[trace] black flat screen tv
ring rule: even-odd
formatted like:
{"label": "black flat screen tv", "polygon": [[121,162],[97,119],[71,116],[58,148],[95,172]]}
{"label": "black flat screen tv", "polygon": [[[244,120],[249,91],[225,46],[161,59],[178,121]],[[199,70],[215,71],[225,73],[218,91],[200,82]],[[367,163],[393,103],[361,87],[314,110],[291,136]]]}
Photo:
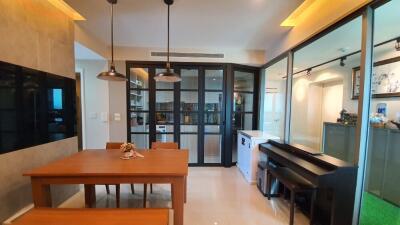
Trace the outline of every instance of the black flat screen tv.
{"label": "black flat screen tv", "polygon": [[0,154],[6,153],[71,137],[76,136],[76,106],[75,108],[76,97],[75,80],[73,79],[44,72],[4,62],[0,62]]}

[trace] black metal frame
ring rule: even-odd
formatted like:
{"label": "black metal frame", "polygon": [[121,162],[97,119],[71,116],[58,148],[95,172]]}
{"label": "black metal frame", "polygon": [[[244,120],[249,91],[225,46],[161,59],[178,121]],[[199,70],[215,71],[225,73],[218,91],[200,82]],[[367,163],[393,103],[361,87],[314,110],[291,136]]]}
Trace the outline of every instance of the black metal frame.
{"label": "black metal frame", "polygon": [[[128,141],[131,141],[131,134],[149,134],[149,147],[151,142],[156,140],[156,110],[155,99],[156,91],[173,91],[174,95],[174,111],[170,112],[174,114],[174,140],[180,143],[180,138],[181,134],[194,134],[198,135],[198,163],[190,163],[189,166],[221,166],[230,167],[236,163],[232,163],[232,121],[226,118],[232,118],[233,111],[233,72],[237,70],[254,73],[253,112],[253,129],[257,128],[259,90],[259,72],[261,68],[228,63],[210,63],[188,62],[177,62],[171,63],[171,67],[175,70],[190,69],[198,69],[199,73],[198,76],[199,80],[197,89],[181,89],[180,83],[175,83],[173,89],[156,89],[154,78],[156,68],[165,68],[165,62],[137,61],[126,61],[126,67],[128,82],[127,89],[127,120],[128,124],[127,129]],[[149,111],[140,111],[149,113],[149,132],[131,132],[130,119],[130,96],[130,68],[149,68],[149,78],[148,89],[141,89],[149,91]],[[198,115],[197,133],[193,132],[180,132],[180,126],[185,124],[181,124],[180,119],[181,114],[180,101],[182,91],[197,91],[198,95],[198,111],[192,111]],[[207,92],[223,92],[223,102],[221,111],[215,113],[220,113],[220,132],[205,132],[204,110],[205,103],[204,94]],[[221,163],[204,163],[204,137],[208,134],[220,135],[222,140],[221,147]],[[205,89],[205,71],[211,69],[216,70],[220,69],[224,71],[223,82],[223,90],[209,90]]]}

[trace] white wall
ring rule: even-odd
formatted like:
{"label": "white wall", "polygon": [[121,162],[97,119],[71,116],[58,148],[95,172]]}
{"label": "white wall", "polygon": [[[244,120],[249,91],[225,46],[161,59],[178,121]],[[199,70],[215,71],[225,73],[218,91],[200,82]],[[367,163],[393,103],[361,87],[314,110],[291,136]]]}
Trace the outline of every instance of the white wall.
{"label": "white wall", "polygon": [[[109,139],[109,103],[109,90],[107,81],[99,80],[96,76],[101,72],[108,70],[108,62],[105,60],[76,60],[76,71],[83,71],[81,79],[84,83],[84,88],[82,92],[84,96],[85,106],[84,104],[85,120],[85,136],[86,149],[99,149],[104,148],[106,143]],[[108,121],[103,121],[104,118]]]}

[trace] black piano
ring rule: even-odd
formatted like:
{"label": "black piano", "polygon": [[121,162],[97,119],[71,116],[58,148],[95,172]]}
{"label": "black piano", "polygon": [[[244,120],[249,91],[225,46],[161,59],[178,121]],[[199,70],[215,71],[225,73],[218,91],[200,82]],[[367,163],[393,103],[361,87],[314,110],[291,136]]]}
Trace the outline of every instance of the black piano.
{"label": "black piano", "polygon": [[289,168],[314,184],[317,188],[317,194],[314,209],[314,225],[352,225],[353,210],[355,197],[357,170],[357,166],[343,161],[327,155],[322,154],[304,146],[293,144],[286,144],[282,142],[270,140],[269,142],[260,145],[259,150],[266,154],[269,161],[279,166],[283,166]]}

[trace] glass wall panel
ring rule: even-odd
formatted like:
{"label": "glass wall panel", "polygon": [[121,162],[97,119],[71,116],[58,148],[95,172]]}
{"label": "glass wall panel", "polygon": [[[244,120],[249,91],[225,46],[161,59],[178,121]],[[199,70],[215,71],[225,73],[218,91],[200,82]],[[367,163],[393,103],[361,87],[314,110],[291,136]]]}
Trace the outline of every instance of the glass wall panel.
{"label": "glass wall panel", "polygon": [[254,90],[254,74],[250,72],[236,71],[234,71],[234,90],[236,91],[240,91],[253,92]]}
{"label": "glass wall panel", "polygon": [[[400,27],[398,24],[400,17],[399,11],[400,7],[400,0],[395,0],[389,2],[375,10],[374,41],[375,46],[373,51],[374,59],[373,73],[371,83],[372,94],[371,98],[369,135],[363,197],[360,220],[360,225],[367,225],[378,224],[383,225],[396,224],[400,224],[400,177],[398,171],[400,168],[400,64]],[[359,81],[359,74],[357,69],[355,79]]]}
{"label": "glass wall panel", "polygon": [[353,95],[353,80],[352,76],[356,67],[360,67],[360,55],[358,52],[361,48],[361,17],[358,17],[343,25],[299,50],[294,53],[294,73],[292,83],[291,127],[290,138],[290,143],[295,144],[299,144],[349,162],[354,163],[355,145],[354,146],[356,122],[357,124],[358,100]]}
{"label": "glass wall panel", "polygon": [[188,149],[189,151],[189,163],[198,163],[198,135],[196,134],[181,134],[180,137],[180,148],[183,149]]}
{"label": "glass wall panel", "polygon": [[159,142],[174,142],[174,135],[172,134],[156,134],[156,141]]}
{"label": "glass wall panel", "polygon": [[[171,91],[174,87],[174,83],[162,82],[155,82],[156,84],[156,89],[171,89]],[[162,73],[160,72],[165,72],[166,70],[167,69],[162,69],[158,68],[154,71],[157,72],[154,74]],[[173,69],[172,71],[174,71]]]}
{"label": "glass wall panel", "polygon": [[224,73],[222,69],[220,70],[205,70],[205,89],[208,90],[223,90],[223,75]]}
{"label": "glass wall panel", "polygon": [[174,95],[173,91],[156,91],[156,111],[172,111],[174,110],[173,106],[174,102]]}
{"label": "glass wall panel", "polygon": [[184,112],[185,113],[181,113],[181,118],[180,116],[181,120],[180,123],[183,124],[198,124],[199,120],[198,122],[198,113]]}
{"label": "glass wall panel", "polygon": [[138,149],[149,149],[149,135],[147,134],[131,134],[131,142],[133,142]]}
{"label": "glass wall panel", "polygon": [[180,126],[181,128],[181,133],[189,133],[187,132],[193,133],[191,132],[197,133],[198,131],[198,126],[194,125],[182,125]]}
{"label": "glass wall panel", "polygon": [[181,89],[194,89],[194,90],[198,89],[198,73],[199,73],[198,69],[181,69],[181,79],[182,79],[180,83],[181,87]]}
{"label": "glass wall panel", "polygon": [[138,90],[130,90],[130,107],[131,111],[148,111],[149,109],[149,92],[150,91],[137,89]]}
{"label": "glass wall panel", "polygon": [[241,93],[235,92],[234,95],[234,105],[233,105],[235,113],[236,112],[253,112],[253,99],[254,97],[252,93]]}
{"label": "glass wall panel", "polygon": [[148,72],[148,68],[131,68],[130,71],[130,88],[133,89],[147,89],[149,88],[148,83],[149,74]]}
{"label": "glass wall panel", "polygon": [[221,163],[221,135],[213,135],[208,134],[204,135],[204,163]]}
{"label": "glass wall panel", "polygon": [[205,133],[219,133],[221,130],[221,126],[217,125],[205,125],[204,128]]}
{"label": "glass wall panel", "polygon": [[204,110],[208,112],[218,112],[222,110],[223,94],[222,92],[205,92],[205,108]]}
{"label": "glass wall panel", "polygon": [[131,128],[131,132],[149,132],[149,113],[137,112],[132,112],[130,113],[131,119],[131,125],[130,123]]}
{"label": "glass wall panel", "polygon": [[181,91],[181,111],[198,111],[198,92],[190,91]]}
{"label": "glass wall panel", "polygon": [[284,138],[285,114],[286,98],[287,67],[287,58],[285,58],[271,66],[265,69],[265,84],[264,97],[263,120],[262,130],[270,134],[279,137],[282,141]]}

